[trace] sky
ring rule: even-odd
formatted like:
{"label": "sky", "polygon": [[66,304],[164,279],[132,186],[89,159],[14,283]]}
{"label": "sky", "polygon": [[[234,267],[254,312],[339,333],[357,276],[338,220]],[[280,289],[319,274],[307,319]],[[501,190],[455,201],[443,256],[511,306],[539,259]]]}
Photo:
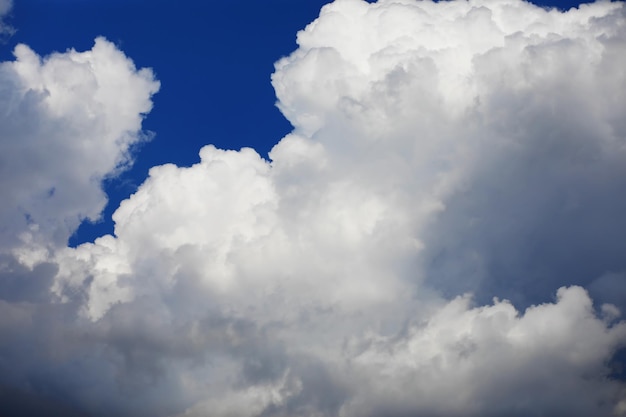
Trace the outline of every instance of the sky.
{"label": "sky", "polygon": [[626,416],[626,324],[620,316],[626,305],[626,17],[624,2],[526,2],[518,0],[423,1],[419,0],[253,1],[208,2],[40,0],[0,0],[0,315],[0,415],[219,417],[277,416],[400,417]]}

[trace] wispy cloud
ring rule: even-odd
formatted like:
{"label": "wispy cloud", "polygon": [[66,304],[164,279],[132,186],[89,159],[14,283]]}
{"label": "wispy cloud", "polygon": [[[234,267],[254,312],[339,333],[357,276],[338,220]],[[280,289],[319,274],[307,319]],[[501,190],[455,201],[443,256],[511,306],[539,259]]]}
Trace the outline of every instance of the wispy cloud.
{"label": "wispy cloud", "polygon": [[0,0],[0,39],[2,39],[1,37],[6,35],[10,35],[14,33],[14,28],[6,23],[5,19],[7,15],[8,15],[12,8],[12,0]]}

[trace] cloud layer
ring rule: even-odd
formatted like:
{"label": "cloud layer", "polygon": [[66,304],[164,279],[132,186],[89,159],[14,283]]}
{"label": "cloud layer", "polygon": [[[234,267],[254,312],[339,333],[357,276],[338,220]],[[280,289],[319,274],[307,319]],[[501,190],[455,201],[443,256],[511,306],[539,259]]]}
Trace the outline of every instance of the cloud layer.
{"label": "cloud layer", "polygon": [[543,9],[518,0],[434,2],[406,0],[339,0],[322,8],[319,18],[298,34],[298,49],[278,62],[272,79],[280,109],[295,128],[273,148],[268,162],[252,150],[226,151],[209,145],[200,150],[200,162],[190,167],[160,166],[114,214],[115,234],[75,248],[66,247],[67,239],[84,218],[97,218],[106,200],[99,183],[128,163],[129,146],[142,139],[141,120],[159,86],[149,70],[138,70],[115,46],[100,38],[90,52],[69,51],[42,59],[24,45],[15,49],[16,60],[1,65],[2,192],[11,203],[1,207],[0,398],[7,398],[4,414],[24,412],[26,407],[63,408],[66,415],[177,416],[574,416],[605,416],[626,414],[626,390],[612,355],[626,343],[626,323],[619,320],[626,269],[626,196],[626,73],[626,27],[624,3],[600,2],[564,12]]}

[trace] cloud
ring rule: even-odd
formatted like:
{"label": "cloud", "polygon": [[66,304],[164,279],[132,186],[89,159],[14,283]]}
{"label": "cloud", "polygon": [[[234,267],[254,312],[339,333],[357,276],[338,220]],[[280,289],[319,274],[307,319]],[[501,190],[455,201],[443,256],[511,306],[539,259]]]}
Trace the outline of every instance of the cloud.
{"label": "cloud", "polygon": [[[620,383],[606,380],[606,358],[616,344],[623,340],[626,329],[623,323],[607,329],[606,323],[594,316],[591,301],[582,287],[559,288],[556,302],[529,307],[522,315],[508,302],[495,300],[493,305],[470,308],[468,297],[457,297],[425,322],[410,327],[402,339],[373,338],[365,350],[355,357],[357,374],[367,387],[349,402],[346,415],[454,415],[517,416],[547,413],[551,415],[611,415],[613,404],[620,394]],[[554,381],[547,373],[558,376]],[[576,391],[584,396],[573,396]]]}
{"label": "cloud", "polygon": [[18,45],[14,50],[15,61],[2,63],[0,70],[0,106],[2,149],[0,160],[0,189],[5,200],[12,204],[3,204],[0,213],[3,229],[0,247],[4,252],[22,245],[63,246],[83,219],[97,220],[107,201],[100,182],[108,175],[113,175],[129,161],[129,148],[147,137],[140,129],[142,115],[150,111],[152,105],[150,99],[159,86],[149,69],[136,70],[131,61],[112,44],[100,37],[90,51],[78,52],[71,50],[42,58],[25,45]]}
{"label": "cloud", "polygon": [[152,168],[148,180],[114,212],[115,233],[72,249],[64,244],[83,218],[96,218],[105,203],[99,182],[128,161],[128,147],[141,138],[140,124],[159,85],[148,70],[138,70],[111,44],[100,38],[90,52],[57,54],[42,60],[25,46],[18,47],[15,62],[1,64],[2,106],[13,113],[2,126],[7,169],[1,183],[13,204],[2,207],[2,330],[0,383],[44,404],[53,400],[81,414],[133,416],[518,416],[536,414],[598,417],[625,414],[626,386],[616,376],[614,354],[626,344],[626,324],[619,320],[626,255],[621,236],[625,235],[626,100],[626,27],[624,3],[598,2],[565,12],[540,8],[518,0],[429,2],[385,0],[370,4],[357,0],[339,0],[323,8],[318,19],[298,34],[298,50],[277,62],[272,80],[280,109],[295,127],[264,159],[251,149],[228,151],[205,146],[193,167],[165,165]]}
{"label": "cloud", "polygon": [[12,5],[12,0],[0,0],[0,36],[9,35],[14,34],[14,29],[9,25],[3,21],[6,16],[11,11]]}
{"label": "cloud", "polygon": [[[74,331],[71,317],[76,315],[75,303],[57,304],[49,292],[60,266],[47,258],[58,249],[66,246],[68,238],[84,219],[97,220],[107,201],[100,182],[109,175],[114,175],[130,163],[130,146],[149,137],[141,131],[142,116],[151,110],[151,97],[160,87],[149,69],[138,70],[114,45],[99,37],[91,50],[84,52],[70,50],[42,58],[25,45],[18,45],[14,50],[15,60],[0,64],[0,191],[4,199],[0,209],[0,284],[5,336],[2,345],[2,382],[3,414],[26,412],[39,408],[59,409],[68,415],[75,406],[64,404],[67,398],[63,392],[77,382],[73,376],[61,377],[64,371],[55,367],[72,356],[75,337],[63,338]],[[40,371],[29,381],[25,374]]]}

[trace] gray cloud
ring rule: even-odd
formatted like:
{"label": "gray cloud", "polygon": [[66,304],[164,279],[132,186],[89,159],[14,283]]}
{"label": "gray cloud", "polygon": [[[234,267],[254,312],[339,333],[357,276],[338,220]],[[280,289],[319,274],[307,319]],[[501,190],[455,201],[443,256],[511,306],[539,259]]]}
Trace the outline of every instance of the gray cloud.
{"label": "gray cloud", "polygon": [[0,0],[0,40],[2,40],[4,36],[11,36],[14,32],[14,28],[6,23],[5,19],[7,15],[11,12],[12,6],[12,0]]}

